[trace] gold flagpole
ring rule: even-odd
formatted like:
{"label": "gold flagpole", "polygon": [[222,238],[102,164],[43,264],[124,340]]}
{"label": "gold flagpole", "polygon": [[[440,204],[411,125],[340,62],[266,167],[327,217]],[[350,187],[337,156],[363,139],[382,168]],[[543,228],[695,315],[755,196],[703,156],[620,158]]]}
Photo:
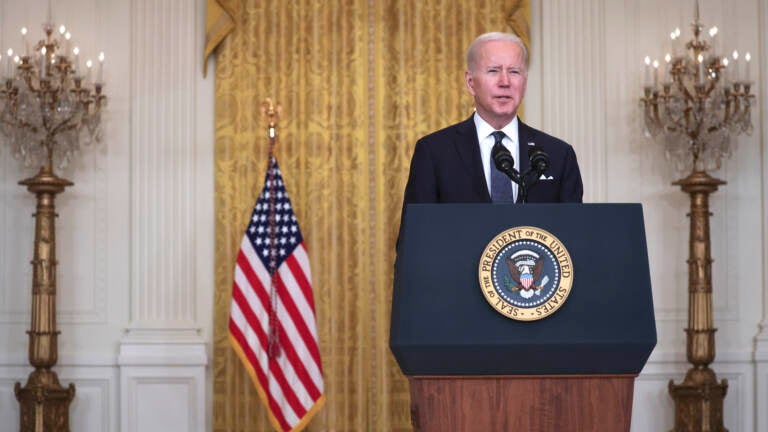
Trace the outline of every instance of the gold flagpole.
{"label": "gold flagpole", "polygon": [[280,356],[281,351],[279,341],[279,332],[277,315],[278,299],[275,280],[277,276],[277,223],[275,219],[275,203],[276,199],[275,194],[275,170],[276,160],[274,154],[274,150],[277,139],[277,119],[279,115],[280,107],[274,105],[270,98],[266,98],[263,104],[262,112],[268,117],[268,128],[269,150],[267,170],[269,193],[269,238],[270,246],[269,251],[270,255],[268,268],[270,276],[270,304],[268,338],[268,356],[271,358],[276,358]]}

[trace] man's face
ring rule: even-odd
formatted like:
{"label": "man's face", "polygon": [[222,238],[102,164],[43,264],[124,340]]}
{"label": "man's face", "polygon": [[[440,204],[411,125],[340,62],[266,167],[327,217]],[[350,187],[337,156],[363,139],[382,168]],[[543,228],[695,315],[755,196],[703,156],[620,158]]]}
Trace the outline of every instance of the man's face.
{"label": "man's face", "polygon": [[511,41],[489,41],[480,46],[475,63],[470,70],[465,73],[465,78],[468,91],[474,96],[476,110],[483,119],[496,129],[501,129],[513,119],[524,96],[527,83],[527,74],[522,51],[519,45]]}

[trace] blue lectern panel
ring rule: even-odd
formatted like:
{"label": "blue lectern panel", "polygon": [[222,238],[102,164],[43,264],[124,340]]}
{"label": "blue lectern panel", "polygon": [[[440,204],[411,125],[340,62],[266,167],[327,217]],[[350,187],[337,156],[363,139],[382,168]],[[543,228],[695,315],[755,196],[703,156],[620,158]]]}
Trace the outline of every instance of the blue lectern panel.
{"label": "blue lectern panel", "polygon": [[[404,373],[411,375],[447,374],[592,374],[639,373],[657,342],[642,209],[639,204],[442,204],[436,205],[416,204],[406,208],[401,234],[393,295],[390,345]],[[514,226],[532,226],[548,231],[560,240],[570,253],[574,270],[570,295],[559,310],[542,320],[526,322],[514,321],[495,311],[484,298],[478,282],[478,264],[483,250],[496,235]]]}

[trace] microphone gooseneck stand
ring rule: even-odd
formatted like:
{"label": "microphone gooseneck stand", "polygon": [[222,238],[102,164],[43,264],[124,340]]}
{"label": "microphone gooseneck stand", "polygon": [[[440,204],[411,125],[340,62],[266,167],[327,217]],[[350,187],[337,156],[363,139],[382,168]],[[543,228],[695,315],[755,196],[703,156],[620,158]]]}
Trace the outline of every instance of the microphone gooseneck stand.
{"label": "microphone gooseneck stand", "polygon": [[[531,188],[537,184],[541,176],[549,166],[549,155],[538,146],[531,147],[528,151],[530,166],[522,175],[514,168],[514,159],[510,152],[504,146],[496,144],[492,150],[492,158],[497,169],[505,174],[514,182],[519,186],[520,197],[521,203],[527,203],[528,193]],[[527,181],[528,176],[533,172],[535,175],[531,182]]]}

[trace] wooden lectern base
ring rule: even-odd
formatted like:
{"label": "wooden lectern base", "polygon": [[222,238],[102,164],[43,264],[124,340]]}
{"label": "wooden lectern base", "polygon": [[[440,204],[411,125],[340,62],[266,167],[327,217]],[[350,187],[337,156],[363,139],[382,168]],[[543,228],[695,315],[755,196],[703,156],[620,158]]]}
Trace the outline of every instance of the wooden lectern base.
{"label": "wooden lectern base", "polygon": [[519,375],[515,376],[409,376],[411,395],[411,416],[415,432],[607,432],[630,431],[633,391],[635,375]]}

